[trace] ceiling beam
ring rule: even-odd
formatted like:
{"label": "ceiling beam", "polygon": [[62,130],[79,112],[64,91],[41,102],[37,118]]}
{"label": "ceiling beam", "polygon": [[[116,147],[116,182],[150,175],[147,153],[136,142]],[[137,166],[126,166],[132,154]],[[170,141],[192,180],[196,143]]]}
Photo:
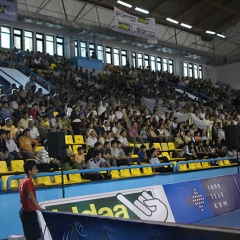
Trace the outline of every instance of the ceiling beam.
{"label": "ceiling beam", "polygon": [[68,18],[65,7],[64,0],[62,0],[62,4],[65,16],[66,20],[68,20]]}
{"label": "ceiling beam", "polygon": [[214,28],[214,32],[215,31],[223,26],[228,23],[230,23],[230,21],[237,17],[240,17],[237,15],[234,15],[230,16],[226,21],[226,19],[222,22],[221,22],[216,26],[214,26],[213,30]]}
{"label": "ceiling beam", "polygon": [[153,7],[149,10],[150,12],[156,9],[157,8],[167,0],[161,0],[163,1],[159,2]]}
{"label": "ceiling beam", "polygon": [[191,4],[186,8],[183,9],[185,10],[179,11],[180,12],[176,14],[173,16],[173,20],[174,19],[178,17],[184,12],[185,12],[190,9],[194,6],[200,2],[200,0],[198,0],[196,1]]}
{"label": "ceiling beam", "polygon": [[75,18],[74,18],[73,22],[75,22],[81,13],[88,3],[88,1],[86,1],[84,5]]}
{"label": "ceiling beam", "polygon": [[240,12],[238,12],[234,10],[224,7],[224,5],[218,4],[218,0],[217,2],[208,0],[203,0],[206,2],[210,4],[218,7],[219,8],[234,14],[237,15],[239,15],[240,17]]}

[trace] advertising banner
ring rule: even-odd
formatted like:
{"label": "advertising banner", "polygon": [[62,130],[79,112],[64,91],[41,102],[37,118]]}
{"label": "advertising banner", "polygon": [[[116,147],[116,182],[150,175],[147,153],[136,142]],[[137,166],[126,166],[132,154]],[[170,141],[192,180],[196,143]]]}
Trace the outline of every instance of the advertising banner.
{"label": "advertising banner", "polygon": [[232,211],[233,211],[240,208],[240,194],[233,175],[229,175],[227,176],[223,176],[200,180],[202,184],[205,193],[207,197],[208,202],[210,206],[214,216],[215,216]]}
{"label": "advertising banner", "polygon": [[17,0],[1,0],[0,3],[0,19],[2,19],[12,21],[18,21],[18,15],[17,4]]}
{"label": "advertising banner", "polygon": [[[41,207],[47,210],[55,212],[68,212],[85,214],[92,215],[100,215],[104,216],[122,218],[129,219],[133,219],[153,221],[170,222],[175,222],[173,215],[166,196],[162,186],[161,185],[156,187],[141,189],[135,189],[118,192],[114,192],[102,194],[76,197],[44,202],[40,203]],[[40,222],[45,230],[45,223],[39,212]],[[47,230],[45,232],[45,239],[51,239]]]}
{"label": "advertising banner", "polygon": [[202,186],[200,181],[196,180],[197,181],[193,181],[178,183],[174,184],[164,185],[164,189],[166,194],[174,216],[176,222],[181,223],[191,223],[199,221],[213,216],[211,209],[207,200],[207,197]]}
{"label": "advertising banner", "polygon": [[110,218],[96,217],[84,215],[78,215],[70,213],[64,213],[42,212],[50,231],[53,239],[60,240],[78,240],[82,239],[87,240],[120,240],[124,239],[128,240],[130,239],[135,240],[166,239],[183,240],[211,239],[226,240],[224,239],[238,240],[240,235],[239,230],[229,229],[225,230],[219,228],[194,226],[185,225],[154,222],[131,220],[126,220],[114,218]]}
{"label": "advertising banner", "polygon": [[154,18],[150,18],[138,17],[127,13],[115,7],[114,8],[115,19],[116,29],[117,31],[132,35],[141,37],[146,38],[156,39],[156,25],[155,20]]}

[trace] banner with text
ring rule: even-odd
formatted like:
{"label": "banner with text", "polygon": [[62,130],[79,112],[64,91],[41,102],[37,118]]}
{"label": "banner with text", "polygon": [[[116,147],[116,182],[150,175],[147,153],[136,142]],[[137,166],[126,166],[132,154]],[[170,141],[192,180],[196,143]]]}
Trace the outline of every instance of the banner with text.
{"label": "banner with text", "polygon": [[18,21],[18,15],[17,4],[17,0],[1,0],[0,3],[0,19],[2,19],[10,21]]}
{"label": "banner with text", "polygon": [[146,38],[156,39],[156,25],[155,20],[154,18],[150,18],[138,17],[127,13],[115,7],[114,8],[115,19],[116,29],[117,31],[132,35],[141,37]]}

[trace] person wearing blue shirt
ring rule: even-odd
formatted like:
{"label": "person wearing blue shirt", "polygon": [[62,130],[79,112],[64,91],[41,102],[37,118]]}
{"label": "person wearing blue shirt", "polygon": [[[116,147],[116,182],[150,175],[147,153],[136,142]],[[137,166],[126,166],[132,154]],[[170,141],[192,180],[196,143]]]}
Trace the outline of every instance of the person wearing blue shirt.
{"label": "person wearing blue shirt", "polygon": [[138,156],[141,162],[148,162],[148,157],[146,151],[146,146],[145,145],[141,145],[140,147],[140,151],[138,152]]}

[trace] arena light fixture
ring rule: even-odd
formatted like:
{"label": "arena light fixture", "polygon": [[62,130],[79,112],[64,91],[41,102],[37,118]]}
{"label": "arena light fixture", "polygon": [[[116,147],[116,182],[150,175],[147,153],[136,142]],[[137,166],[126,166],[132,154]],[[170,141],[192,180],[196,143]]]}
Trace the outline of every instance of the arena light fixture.
{"label": "arena light fixture", "polygon": [[179,22],[175,20],[170,18],[166,18],[166,20],[175,24],[178,24]]}
{"label": "arena light fixture", "polygon": [[183,27],[191,29],[192,27],[193,26],[183,23],[179,24]]}
{"label": "arena light fixture", "polygon": [[135,7],[135,10],[141,12],[145,14],[149,14],[149,11],[142,9],[138,7]]}
{"label": "arena light fixture", "polygon": [[130,8],[132,8],[132,5],[129,4],[122,1],[118,0],[117,3],[127,7]]}
{"label": "arena light fixture", "polygon": [[211,35],[217,34],[215,32],[208,30],[206,30],[207,35],[208,34],[213,34]]}
{"label": "arena light fixture", "polygon": [[225,38],[227,36],[220,34],[217,33],[217,37],[218,36],[222,38]]}

